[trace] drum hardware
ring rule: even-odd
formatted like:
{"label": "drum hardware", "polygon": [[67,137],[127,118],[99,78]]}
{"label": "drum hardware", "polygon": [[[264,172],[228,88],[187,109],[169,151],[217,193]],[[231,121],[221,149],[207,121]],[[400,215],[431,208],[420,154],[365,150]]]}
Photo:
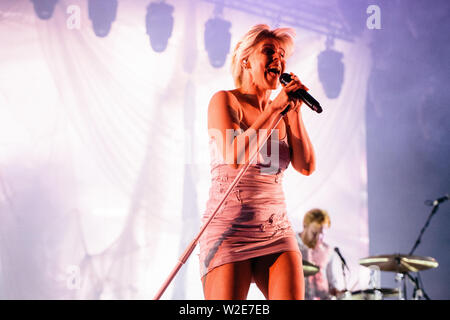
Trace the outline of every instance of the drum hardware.
{"label": "drum hardware", "polygon": [[[397,273],[395,276],[395,282],[398,283],[398,289],[399,287],[398,294],[398,300],[405,300],[406,298],[406,284],[404,281],[404,274],[402,273]],[[403,284],[403,289],[402,287]]]}
{"label": "drum hardware", "polygon": [[359,264],[367,267],[372,266],[378,266],[381,271],[385,271],[399,273],[416,272],[438,267],[438,262],[434,258],[430,257],[414,256],[402,254],[392,254],[390,255],[384,255],[372,256],[364,258],[359,260]]}
{"label": "drum hardware", "polygon": [[342,265],[342,271],[344,284],[344,288],[347,293],[348,290],[347,281],[346,274],[343,262],[341,265]]}
{"label": "drum hardware", "polygon": [[[431,218],[435,215],[438,210],[441,203],[446,201],[450,199],[449,195],[447,194],[443,197],[441,197],[431,202],[430,200],[425,201],[425,205],[431,205],[432,209],[424,225],[420,231],[419,235],[411,250],[409,254],[411,256],[417,248],[421,242],[421,238],[429,225]],[[418,272],[416,277],[412,277],[407,271],[406,275],[410,281],[414,283],[413,299],[416,300],[422,299],[423,297],[428,300],[430,300],[429,296],[426,293],[424,289],[421,285],[420,276]],[[434,264],[430,261],[430,268],[436,268],[439,264],[433,259]],[[406,288],[406,286],[403,287]]]}
{"label": "drum hardware", "polygon": [[[395,281],[399,284],[398,297],[401,301],[407,299],[406,282],[408,280],[414,284],[413,299],[418,300],[423,298],[430,300],[423,287],[421,284],[419,272],[429,269],[436,268],[440,265],[438,263],[433,257],[428,257],[414,256],[413,253],[421,242],[421,239],[426,229],[429,225],[431,219],[435,214],[439,208],[439,204],[450,199],[448,194],[434,201],[427,201],[424,203],[433,207],[424,225],[420,231],[419,235],[408,255],[400,254],[374,256],[360,259],[359,264],[366,266],[378,266],[381,271],[396,272]],[[418,275],[414,277],[410,273],[413,272]]]}
{"label": "drum hardware", "polygon": [[348,292],[347,281],[346,273],[345,270],[346,267],[349,272],[350,270],[347,265],[345,261],[345,260],[340,252],[339,248],[337,247],[335,247],[334,250],[337,254],[340,259],[341,263],[342,273],[344,282],[344,286],[345,292]]}
{"label": "drum hardware", "polygon": [[351,292],[351,299],[354,300],[381,300],[386,297],[393,297],[398,296],[399,292],[399,290],[397,289],[385,288],[376,288],[372,289],[368,289],[355,291]]}
{"label": "drum hardware", "polygon": [[399,284],[398,293],[398,299],[403,300],[407,299],[406,284],[407,280],[411,281],[414,285],[413,298],[414,300],[425,298],[425,299],[430,299],[421,286],[418,275],[415,277],[410,274],[412,272],[417,273],[428,269],[435,268],[439,266],[438,262],[432,257],[425,257],[400,254],[394,254],[392,255],[381,255],[364,258],[359,260],[359,264],[367,267],[372,266],[377,266],[381,271],[392,272],[396,272],[395,281]]}
{"label": "drum hardware", "polygon": [[302,260],[303,268],[303,273],[305,277],[311,276],[317,274],[315,273],[319,272],[320,268],[312,263],[306,260]]}
{"label": "drum hardware", "polygon": [[[414,287],[413,294],[412,296],[414,300],[419,300],[424,298],[428,300],[431,300],[421,286],[419,279],[419,274],[418,272],[416,277],[411,276],[409,273],[405,273],[406,277],[413,283]],[[405,297],[406,295],[406,290],[405,292]]]}

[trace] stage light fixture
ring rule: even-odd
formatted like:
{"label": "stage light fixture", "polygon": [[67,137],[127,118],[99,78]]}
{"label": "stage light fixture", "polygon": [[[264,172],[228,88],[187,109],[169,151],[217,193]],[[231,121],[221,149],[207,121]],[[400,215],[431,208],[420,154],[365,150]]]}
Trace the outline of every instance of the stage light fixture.
{"label": "stage light fixture", "polygon": [[99,37],[105,37],[109,34],[112,24],[116,18],[117,10],[118,5],[117,0],[88,0],[88,9],[89,19],[92,21],[94,33]]}
{"label": "stage light fixture", "polygon": [[168,44],[168,41],[171,36],[173,28],[174,20],[172,14],[174,10],[174,7],[170,5],[163,2],[158,3],[154,2],[147,5],[146,24],[146,31],[149,36],[151,45],[154,51],[159,52],[163,52],[166,48]]}
{"label": "stage light fixture", "polygon": [[326,50],[320,53],[318,57],[318,69],[319,79],[323,87],[327,97],[331,99],[337,98],[340,94],[343,83],[344,77],[344,65],[342,61],[343,55],[342,53],[332,49],[333,42],[332,38],[328,37],[326,44]]}
{"label": "stage light fixture", "polygon": [[209,60],[211,65],[216,68],[221,68],[225,64],[226,58],[230,50],[231,33],[229,31],[231,23],[219,17],[214,17],[216,18],[209,19],[205,24],[204,40],[206,49],[208,53]]}
{"label": "stage light fixture", "polygon": [[59,0],[30,0],[33,4],[35,12],[38,17],[43,20],[47,20],[51,18],[53,14],[55,6],[58,1]]}

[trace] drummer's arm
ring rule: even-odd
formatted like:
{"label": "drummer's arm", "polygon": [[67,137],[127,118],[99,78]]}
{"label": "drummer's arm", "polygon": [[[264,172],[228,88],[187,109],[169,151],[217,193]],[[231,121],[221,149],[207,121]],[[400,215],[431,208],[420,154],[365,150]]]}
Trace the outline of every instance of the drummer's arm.
{"label": "drummer's arm", "polygon": [[330,296],[331,295],[337,297],[338,297],[345,293],[347,291],[345,290],[339,290],[333,287],[329,289]]}

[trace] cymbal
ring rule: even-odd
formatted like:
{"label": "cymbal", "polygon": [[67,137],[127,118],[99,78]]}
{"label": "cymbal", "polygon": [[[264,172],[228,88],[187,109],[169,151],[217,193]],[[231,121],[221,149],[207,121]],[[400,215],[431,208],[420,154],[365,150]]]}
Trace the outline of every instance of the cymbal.
{"label": "cymbal", "polygon": [[381,271],[387,271],[399,273],[416,272],[438,267],[438,262],[434,258],[430,257],[413,256],[401,254],[394,254],[390,255],[382,255],[367,257],[359,260],[359,264],[367,267],[372,266],[378,266]]}
{"label": "cymbal", "polygon": [[359,300],[364,300],[376,295],[377,292],[381,293],[381,297],[397,297],[399,294],[399,290],[395,288],[379,288],[377,289],[368,289],[355,291],[351,292],[352,299]]}
{"label": "cymbal", "polygon": [[312,263],[306,260],[302,260],[303,266],[303,272],[305,277],[314,275],[315,274],[318,272],[319,272],[320,268]]}

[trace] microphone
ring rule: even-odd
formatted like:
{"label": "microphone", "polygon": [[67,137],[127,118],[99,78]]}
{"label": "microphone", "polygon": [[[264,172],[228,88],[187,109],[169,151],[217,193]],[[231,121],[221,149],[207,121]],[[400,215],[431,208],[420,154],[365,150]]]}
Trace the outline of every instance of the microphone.
{"label": "microphone", "polygon": [[442,197],[437,199],[432,202],[433,206],[436,206],[441,203],[445,201],[449,200],[449,196],[447,193],[446,195]]}
{"label": "microphone", "polygon": [[340,259],[341,260],[343,265],[347,268],[348,271],[350,271],[348,266],[347,265],[345,260],[341,254],[339,249],[337,248],[339,247],[335,247],[334,250],[338,255]]}
{"label": "microphone", "polygon": [[[297,91],[289,93],[293,96],[298,99],[300,99],[314,111],[318,112],[316,113],[320,113],[323,111],[321,106],[319,102],[312,97],[306,90],[302,89],[298,89]],[[280,82],[285,85],[286,85],[292,80],[291,75],[287,73],[283,73],[280,77]]]}
{"label": "microphone", "polygon": [[426,199],[425,204],[431,206],[436,206],[443,202],[444,202],[450,199],[449,193],[433,201],[431,200],[427,200]]}

